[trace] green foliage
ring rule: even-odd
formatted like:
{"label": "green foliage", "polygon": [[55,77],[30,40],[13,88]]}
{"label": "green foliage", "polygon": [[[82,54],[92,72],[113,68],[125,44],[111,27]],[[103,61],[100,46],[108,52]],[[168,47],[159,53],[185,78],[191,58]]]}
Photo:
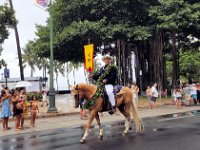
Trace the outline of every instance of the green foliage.
{"label": "green foliage", "polygon": [[[94,43],[95,47],[95,53],[98,53],[97,46],[115,41],[122,38],[124,41],[129,40],[137,50],[140,45],[142,48],[146,47],[144,56],[148,59],[149,51],[148,46],[142,46],[145,43],[151,43],[152,38],[158,33],[161,33],[164,41],[154,41],[157,42],[164,42],[160,45],[164,44],[164,49],[168,49],[171,53],[172,46],[178,43],[177,49],[186,49],[189,51],[195,47],[198,47],[199,42],[193,43],[188,39],[188,35],[200,39],[200,4],[199,0],[156,0],[152,1],[142,0],[96,0],[55,0],[51,8],[51,14],[53,18],[53,46],[55,59],[60,62],[72,62],[74,63],[83,62],[83,46],[89,43]],[[47,22],[47,26],[43,26],[37,25],[37,29],[36,33],[37,37],[33,42],[32,50],[38,58],[49,58],[50,52],[50,36],[49,19]],[[172,72],[173,68],[171,59],[166,61],[168,76],[172,76]],[[174,41],[171,45],[170,41]],[[171,40],[173,36],[174,40]],[[154,51],[153,47],[151,51]]]}
{"label": "green foliage", "polygon": [[187,78],[188,80],[192,80],[198,82],[200,82],[200,68],[199,70],[200,66],[200,51],[184,51],[186,52],[181,52],[180,55],[180,70],[181,74]]}
{"label": "green foliage", "polygon": [[33,41],[30,41],[23,50],[22,59],[23,67],[26,67],[27,64],[31,69],[31,73],[30,76],[33,77],[33,72],[35,71],[35,67],[37,63],[37,57],[35,53],[33,51],[33,49],[32,51],[34,45],[32,44],[34,44]]}
{"label": "green foliage", "polygon": [[6,6],[0,6],[0,44],[2,44],[3,43],[5,39],[7,39],[9,34],[8,29],[8,27],[12,27],[15,23],[16,25],[16,20],[14,16],[14,12],[8,7]]}
{"label": "green foliage", "polygon": [[[145,40],[152,35],[149,27],[145,26],[143,22],[141,22],[147,15],[141,16],[141,15],[144,10],[135,7],[135,5],[143,6],[143,4],[139,1],[132,2],[128,0],[123,1],[119,0],[108,0],[104,1],[100,0],[71,0],[67,1],[61,0],[56,0],[52,7],[53,24],[54,30],[54,47],[55,59],[65,62],[71,61],[76,62],[83,62],[83,46],[89,42],[94,43],[96,47],[102,44],[102,42],[109,42],[121,38],[137,40]],[[35,41],[35,49],[34,49],[38,56],[43,57],[49,57],[49,24],[46,26],[37,26],[37,30],[36,34],[38,37]],[[137,13],[138,17],[134,15]]]}
{"label": "green foliage", "polygon": [[[4,40],[8,38],[9,35],[8,28],[13,26],[17,22],[14,16],[14,13],[9,7],[5,6],[0,6],[0,56],[2,51],[3,50],[1,46],[2,43],[3,45]],[[2,59],[0,61],[0,68],[3,68],[1,67],[6,66],[6,62]]]}

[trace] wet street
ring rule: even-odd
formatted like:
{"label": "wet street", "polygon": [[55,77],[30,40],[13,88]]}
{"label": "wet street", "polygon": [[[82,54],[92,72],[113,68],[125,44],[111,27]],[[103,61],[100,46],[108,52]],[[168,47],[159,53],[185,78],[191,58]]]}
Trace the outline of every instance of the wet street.
{"label": "wet street", "polygon": [[[144,119],[145,131],[139,135],[135,134],[134,130],[130,130],[129,134],[126,136],[121,136],[124,126],[123,122],[113,122],[104,124],[104,136],[103,141],[98,139],[97,140],[98,132],[98,128],[95,126],[92,128],[89,136],[85,144],[80,144],[79,141],[83,133],[83,127],[78,126],[76,127],[55,129],[25,134],[6,136],[0,138],[0,149],[3,150],[55,150],[53,149],[60,150],[112,150],[110,149],[119,150],[199,150],[200,146],[200,116],[198,112],[193,112],[189,113],[185,113],[179,114],[167,115],[160,117],[156,117],[148,118]],[[132,125],[133,129],[134,129],[133,123]]]}

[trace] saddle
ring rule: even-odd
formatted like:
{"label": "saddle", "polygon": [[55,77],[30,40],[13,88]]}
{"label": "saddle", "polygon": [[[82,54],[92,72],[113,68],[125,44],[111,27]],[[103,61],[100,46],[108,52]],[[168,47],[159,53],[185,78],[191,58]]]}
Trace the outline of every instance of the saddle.
{"label": "saddle", "polygon": [[[103,99],[103,106],[101,112],[103,112],[108,111],[112,109],[112,107],[107,94],[106,90],[104,88],[104,92],[102,97]],[[115,98],[115,102],[116,100],[117,95],[120,93],[120,92],[122,88],[122,86],[120,85],[116,85],[115,87],[114,85],[114,89],[113,91]]]}

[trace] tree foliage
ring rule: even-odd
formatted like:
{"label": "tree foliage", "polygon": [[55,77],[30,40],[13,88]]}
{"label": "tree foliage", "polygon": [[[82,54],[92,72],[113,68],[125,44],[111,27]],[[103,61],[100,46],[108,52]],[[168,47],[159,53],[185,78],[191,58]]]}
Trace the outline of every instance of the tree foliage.
{"label": "tree foliage", "polygon": [[186,52],[181,52],[180,55],[180,71],[181,75],[185,76],[188,80],[188,82],[196,82],[200,81],[200,68],[199,70],[200,66],[200,51],[194,52],[196,51],[184,51]]}
{"label": "tree foliage", "polygon": [[[176,72],[178,65],[178,50],[186,51],[186,52],[199,47],[199,41],[192,43],[189,37],[200,39],[200,2],[197,0],[156,0],[152,1],[142,0],[78,0],[56,0],[50,9],[51,9],[53,20],[54,55],[56,60],[63,62],[83,62],[83,45],[90,43],[95,43],[95,54],[100,50],[96,47],[112,42],[116,42],[118,51],[125,49],[123,57],[126,58],[130,55],[132,50],[136,53],[139,64],[138,70],[142,69],[144,80],[150,82],[156,82],[154,81],[164,82],[167,75],[171,75],[177,74],[174,79],[178,78],[178,74]],[[49,31],[49,19],[47,26],[43,26],[37,25],[36,39],[34,39],[32,50],[38,57],[49,57],[50,38]],[[166,53],[172,56],[172,62],[176,65],[171,66],[173,70],[171,73],[166,74],[164,57]],[[123,68],[123,62],[129,63],[126,61],[122,61],[120,55],[118,58],[121,63],[120,73],[125,71],[128,69]],[[169,70],[171,62],[167,62],[167,70]],[[180,67],[186,66],[180,63]],[[184,69],[180,69],[182,74]],[[125,72],[125,74],[130,74],[129,72]],[[183,61],[187,61],[184,58]]]}
{"label": "tree foliage", "polygon": [[7,39],[9,35],[8,28],[15,24],[16,22],[16,20],[14,16],[14,13],[9,7],[5,6],[1,5],[3,6],[0,6],[0,44],[2,44],[3,43],[5,39]]}
{"label": "tree foliage", "polygon": [[[4,40],[8,38],[9,34],[8,29],[10,27],[16,23],[16,20],[14,16],[14,13],[9,7],[5,6],[1,5],[3,6],[0,6],[0,56],[2,51],[3,50],[1,46],[2,43],[3,45]],[[1,59],[0,62],[0,68],[1,68],[6,65],[6,63],[4,59]]]}

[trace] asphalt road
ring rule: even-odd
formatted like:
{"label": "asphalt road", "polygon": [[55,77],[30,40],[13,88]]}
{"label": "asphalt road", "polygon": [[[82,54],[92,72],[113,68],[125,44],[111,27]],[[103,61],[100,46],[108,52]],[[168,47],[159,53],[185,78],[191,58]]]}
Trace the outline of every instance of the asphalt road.
{"label": "asphalt road", "polygon": [[104,136],[103,141],[97,139],[98,131],[95,125],[91,130],[90,135],[87,140],[86,144],[80,144],[79,141],[83,133],[83,127],[63,128],[62,129],[50,130],[25,134],[6,136],[0,138],[0,150],[55,150],[53,149],[60,150],[120,150],[200,150],[200,114],[197,112],[193,112],[191,113],[177,114],[152,118],[148,118],[144,120],[145,127],[145,131],[139,135],[135,134],[134,130],[130,130],[129,134],[126,136],[121,136],[124,126],[122,122],[113,122],[109,124],[104,124]]}

